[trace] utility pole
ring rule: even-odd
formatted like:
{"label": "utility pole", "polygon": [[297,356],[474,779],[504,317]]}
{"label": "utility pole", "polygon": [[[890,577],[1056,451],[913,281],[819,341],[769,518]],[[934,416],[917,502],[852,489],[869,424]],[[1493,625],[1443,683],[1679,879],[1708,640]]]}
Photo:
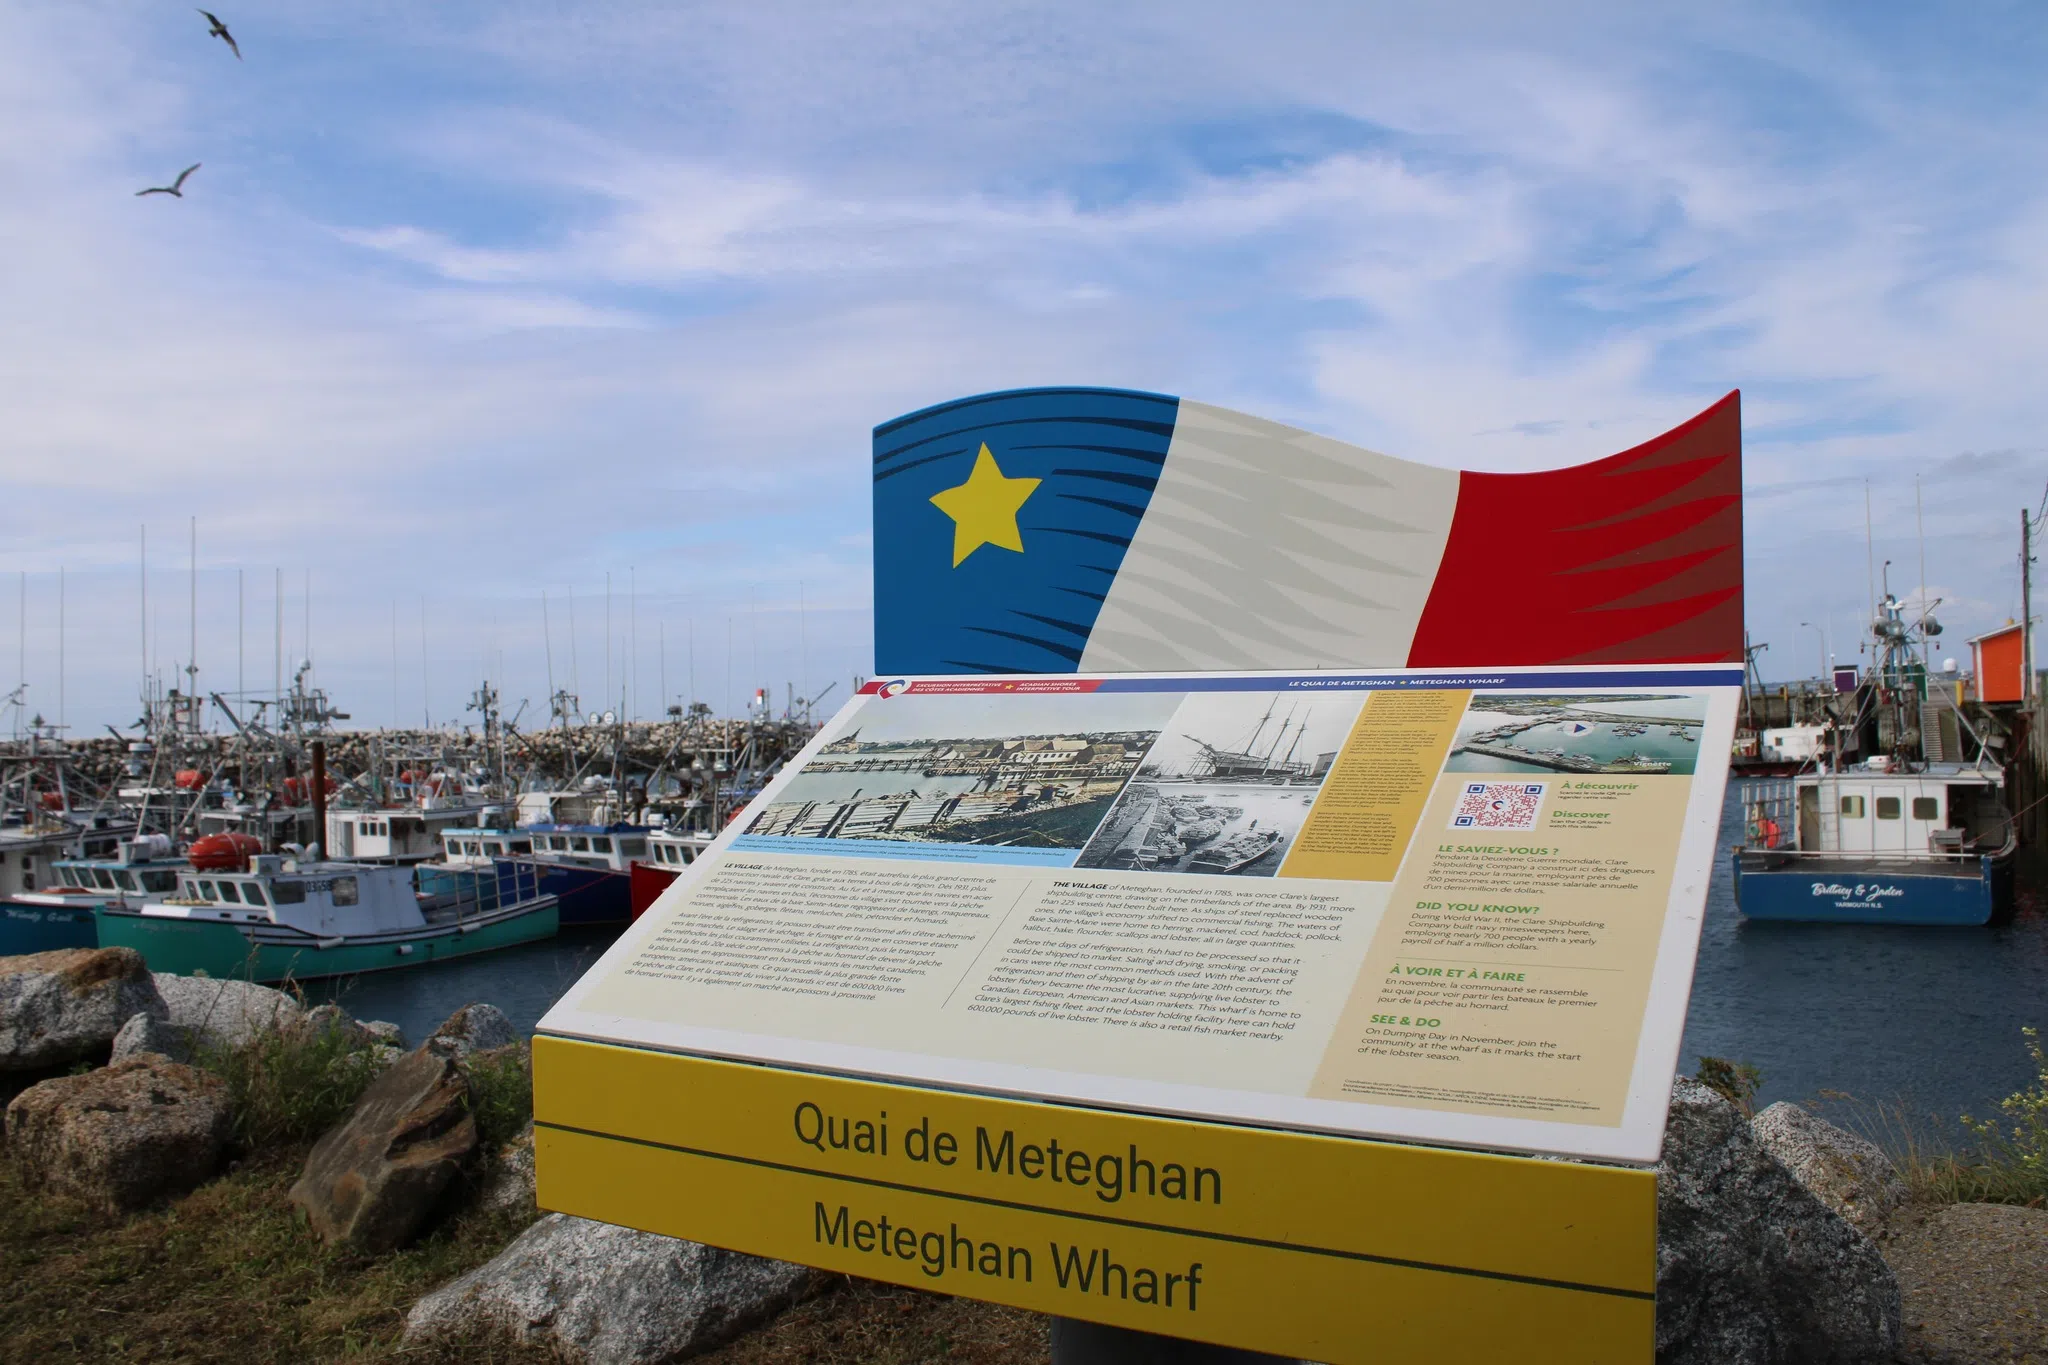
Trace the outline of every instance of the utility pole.
{"label": "utility pole", "polygon": [[2036,689],[2034,653],[2032,638],[2031,587],[2031,565],[2033,561],[2031,550],[2032,516],[2022,507],[2022,538],[2021,561],[2022,613],[2023,701],[2032,702]]}

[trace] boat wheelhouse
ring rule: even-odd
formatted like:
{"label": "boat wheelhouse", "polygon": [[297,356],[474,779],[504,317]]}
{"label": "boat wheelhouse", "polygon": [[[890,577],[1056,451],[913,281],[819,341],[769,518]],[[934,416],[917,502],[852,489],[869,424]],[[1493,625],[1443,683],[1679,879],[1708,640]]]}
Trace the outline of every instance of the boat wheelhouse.
{"label": "boat wheelhouse", "polygon": [[328,977],[413,966],[551,937],[557,926],[557,902],[539,888],[537,875],[512,863],[449,873],[450,880],[432,893],[419,890],[413,867],[324,861],[306,863],[272,855],[257,855],[238,871],[183,870],[172,893],[140,906],[104,905],[95,910],[100,946],[126,946],[140,951],[152,970],[266,981]]}
{"label": "boat wheelhouse", "polygon": [[636,920],[684,870],[708,850],[717,837],[713,831],[704,830],[660,829],[648,836],[648,855],[646,859],[632,861],[630,882],[631,916]]}
{"label": "boat wheelhouse", "polygon": [[419,863],[444,856],[443,836],[449,832],[474,830],[500,808],[480,803],[469,805],[416,805],[354,809],[329,809],[326,814],[326,853],[338,859],[360,862]]}
{"label": "boat wheelhouse", "polygon": [[2003,798],[2003,774],[1993,767],[1936,763],[1905,772],[1883,765],[1803,774],[1788,780],[1752,782],[1745,790],[1746,841],[1732,853],[1736,901],[1743,914],[1753,919],[1928,925],[1976,925],[2002,919],[2011,913],[2011,870],[2018,839]]}
{"label": "boat wheelhouse", "polygon": [[489,865],[500,859],[533,853],[533,841],[531,835],[524,831],[467,827],[442,831],[439,836],[443,854],[434,866],[469,867]]}
{"label": "boat wheelhouse", "polygon": [[650,826],[621,823],[598,825],[545,823],[522,827],[522,832],[533,840],[531,854],[513,855],[512,861],[539,869],[543,890],[559,898],[563,925],[625,924],[631,919],[630,872],[632,862],[648,858]]}

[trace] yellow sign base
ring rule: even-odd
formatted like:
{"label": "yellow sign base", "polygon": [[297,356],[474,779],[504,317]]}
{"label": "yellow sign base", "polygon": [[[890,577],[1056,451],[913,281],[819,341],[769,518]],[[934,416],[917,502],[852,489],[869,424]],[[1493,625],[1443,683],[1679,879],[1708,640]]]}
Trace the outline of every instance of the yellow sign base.
{"label": "yellow sign base", "polygon": [[533,1047],[539,1204],[548,1209],[858,1276],[1139,1330],[1344,1365],[1471,1360],[1643,1365],[1654,1358],[1655,1177],[1652,1171],[1401,1145],[982,1096],[541,1036]]}

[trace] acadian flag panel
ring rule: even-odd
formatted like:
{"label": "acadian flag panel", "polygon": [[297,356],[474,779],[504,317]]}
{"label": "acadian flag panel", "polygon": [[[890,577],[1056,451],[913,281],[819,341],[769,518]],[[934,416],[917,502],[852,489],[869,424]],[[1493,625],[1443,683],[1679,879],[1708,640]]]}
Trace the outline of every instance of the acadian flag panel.
{"label": "acadian flag panel", "polygon": [[884,674],[1034,673],[1741,661],[1740,397],[1734,392],[1674,430],[1605,460],[1532,474],[1480,474],[1405,461],[1244,414],[1169,396],[1111,389],[1058,388],[988,394],[929,408],[875,428],[876,669]]}

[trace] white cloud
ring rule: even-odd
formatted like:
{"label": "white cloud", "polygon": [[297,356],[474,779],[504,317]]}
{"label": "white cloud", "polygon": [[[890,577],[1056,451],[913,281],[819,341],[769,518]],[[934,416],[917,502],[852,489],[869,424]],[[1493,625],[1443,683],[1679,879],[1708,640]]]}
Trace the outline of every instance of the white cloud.
{"label": "white cloud", "polygon": [[[1879,555],[1913,556],[1911,473],[1964,450],[2013,452],[1949,468],[1928,490],[1929,574],[1954,585],[1958,636],[2010,595],[2011,511],[2048,472],[2037,384],[2048,290],[2037,100],[1989,111],[1956,62],[1843,31],[1831,16],[1768,11],[1616,16],[1609,8],[1387,10],[898,5],[790,13],[621,3],[457,9],[374,2],[347,15],[296,2],[250,20],[239,69],[176,18],[117,6],[23,6],[0,53],[0,176],[33,189],[0,205],[0,401],[7,405],[0,569],[76,570],[77,667],[96,658],[109,717],[129,688],[127,579],[136,522],[169,540],[199,515],[212,658],[233,629],[223,594],[233,566],[315,565],[322,664],[344,685],[387,694],[390,601],[429,597],[446,703],[495,649],[539,676],[538,592],[637,570],[651,610],[787,624],[802,596],[817,681],[865,661],[867,428],[905,410],[980,389],[1081,381],[1186,392],[1427,461],[1516,469],[1601,456],[1655,434],[1740,384],[1751,436],[1751,618],[1764,637],[1863,601],[1861,475],[1876,479]],[[131,193],[192,158],[206,163],[183,202]],[[763,672],[801,663],[771,625]]]}

